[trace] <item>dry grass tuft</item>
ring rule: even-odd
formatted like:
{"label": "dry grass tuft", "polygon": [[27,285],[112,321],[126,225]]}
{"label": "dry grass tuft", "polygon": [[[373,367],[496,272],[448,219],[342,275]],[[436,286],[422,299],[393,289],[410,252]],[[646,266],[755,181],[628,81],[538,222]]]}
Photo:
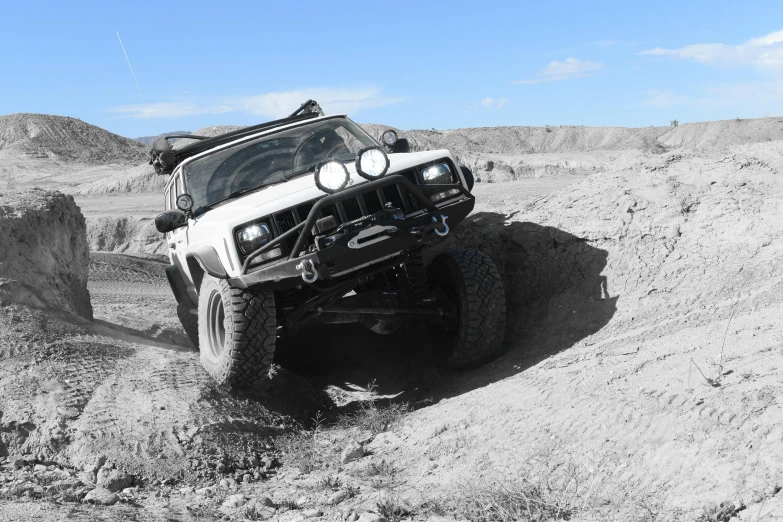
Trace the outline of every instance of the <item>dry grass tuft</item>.
{"label": "dry grass tuft", "polygon": [[405,414],[409,413],[412,409],[409,403],[391,404],[387,406],[378,406],[377,400],[373,398],[377,387],[374,381],[367,386],[366,390],[369,397],[367,400],[359,402],[359,409],[355,412],[347,414],[341,416],[338,422],[338,427],[345,429],[356,429],[370,432],[374,435],[388,431],[393,426],[399,422]]}
{"label": "dry grass tuft", "polygon": [[385,497],[376,503],[376,512],[389,522],[400,522],[401,520],[411,518],[414,514],[411,508],[401,501],[399,497],[391,495],[386,495]]}
{"label": "dry grass tuft", "polygon": [[604,473],[598,466],[578,463],[574,460],[554,465],[552,459],[545,457],[532,459],[509,477],[497,479],[476,479],[464,480],[457,488],[456,494],[442,504],[451,512],[474,522],[505,522],[522,520],[536,522],[555,520],[571,520],[577,515],[593,512],[602,501],[598,496],[604,486]]}

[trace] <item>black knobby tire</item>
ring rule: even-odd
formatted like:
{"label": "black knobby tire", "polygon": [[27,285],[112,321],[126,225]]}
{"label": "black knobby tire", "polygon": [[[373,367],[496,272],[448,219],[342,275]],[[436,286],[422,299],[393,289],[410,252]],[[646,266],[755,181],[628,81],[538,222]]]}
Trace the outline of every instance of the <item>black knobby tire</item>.
{"label": "black knobby tire", "polygon": [[199,345],[198,315],[191,313],[191,309],[181,304],[177,304],[177,315],[185,332],[192,343],[194,348],[198,351]]}
{"label": "black knobby tire", "polygon": [[430,330],[433,343],[444,359],[446,364],[453,368],[469,368],[486,362],[501,354],[505,330],[506,308],[502,279],[494,263],[488,255],[474,250],[458,250],[438,255],[429,267],[428,276],[432,284],[438,291],[445,306],[449,308],[456,320],[446,327],[433,325]]}
{"label": "black knobby tire", "polygon": [[273,361],[276,341],[276,312],[273,292],[264,290],[244,290],[231,287],[228,281],[204,274],[199,296],[199,343],[201,364],[217,383],[235,387],[250,387],[266,379]]}

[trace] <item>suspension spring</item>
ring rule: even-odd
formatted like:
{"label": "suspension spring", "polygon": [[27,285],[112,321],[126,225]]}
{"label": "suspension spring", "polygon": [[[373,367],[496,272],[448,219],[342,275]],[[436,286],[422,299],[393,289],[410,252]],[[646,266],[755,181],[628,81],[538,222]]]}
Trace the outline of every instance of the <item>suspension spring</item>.
{"label": "suspension spring", "polygon": [[418,303],[421,303],[429,297],[429,286],[426,267],[421,249],[410,252],[409,257],[405,264],[406,275],[414,297]]}

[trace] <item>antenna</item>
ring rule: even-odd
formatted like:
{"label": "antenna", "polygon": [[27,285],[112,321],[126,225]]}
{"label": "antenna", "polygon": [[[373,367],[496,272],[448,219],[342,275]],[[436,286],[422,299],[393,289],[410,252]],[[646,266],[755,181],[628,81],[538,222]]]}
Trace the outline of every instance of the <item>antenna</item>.
{"label": "antenna", "polygon": [[152,120],[153,125],[157,134],[160,134],[157,127],[156,123],[148,106],[139,83],[133,70],[129,59],[118,31],[116,31],[117,36],[120,43],[127,62],[133,77],[142,99],[146,109],[148,117]]}

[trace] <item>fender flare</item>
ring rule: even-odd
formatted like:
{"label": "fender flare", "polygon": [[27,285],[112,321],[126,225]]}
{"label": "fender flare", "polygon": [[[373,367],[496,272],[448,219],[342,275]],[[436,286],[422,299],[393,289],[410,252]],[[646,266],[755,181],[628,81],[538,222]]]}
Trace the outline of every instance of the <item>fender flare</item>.
{"label": "fender flare", "polygon": [[178,304],[185,305],[191,308],[193,304],[190,296],[187,290],[187,285],[180,267],[175,264],[166,267],[165,272],[171,289]]}
{"label": "fender flare", "polygon": [[214,247],[206,246],[186,254],[186,260],[196,288],[200,288],[204,272],[216,278],[223,279],[228,279],[228,275]]}

